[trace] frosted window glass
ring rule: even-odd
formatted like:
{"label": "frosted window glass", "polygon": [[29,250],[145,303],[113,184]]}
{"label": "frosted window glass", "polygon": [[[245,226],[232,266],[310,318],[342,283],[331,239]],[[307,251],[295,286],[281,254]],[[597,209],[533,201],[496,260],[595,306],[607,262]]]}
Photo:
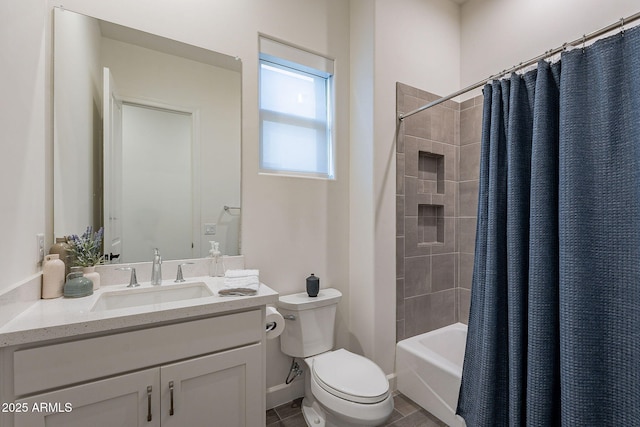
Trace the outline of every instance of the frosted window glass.
{"label": "frosted window glass", "polygon": [[309,118],[317,118],[315,84],[313,77],[296,73],[261,63],[261,108],[264,109]]}
{"label": "frosted window glass", "polygon": [[293,68],[290,62],[286,65],[274,62],[271,56],[269,60],[260,59],[260,170],[333,178],[331,130],[330,130],[328,92],[330,76],[321,76],[304,71]]}
{"label": "frosted window glass", "polygon": [[267,121],[263,121],[263,144],[262,161],[265,168],[285,171],[314,172],[327,173],[327,162],[326,149],[322,143],[321,133],[312,128],[308,128]]}

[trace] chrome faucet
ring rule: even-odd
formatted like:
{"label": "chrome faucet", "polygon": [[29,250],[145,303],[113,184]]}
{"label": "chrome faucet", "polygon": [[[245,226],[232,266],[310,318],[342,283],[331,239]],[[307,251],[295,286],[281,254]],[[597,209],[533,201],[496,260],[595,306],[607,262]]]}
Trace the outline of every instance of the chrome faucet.
{"label": "chrome faucet", "polygon": [[160,256],[159,249],[155,247],[154,251],[153,266],[152,264],[151,285],[162,285],[162,273],[161,271],[162,257]]}

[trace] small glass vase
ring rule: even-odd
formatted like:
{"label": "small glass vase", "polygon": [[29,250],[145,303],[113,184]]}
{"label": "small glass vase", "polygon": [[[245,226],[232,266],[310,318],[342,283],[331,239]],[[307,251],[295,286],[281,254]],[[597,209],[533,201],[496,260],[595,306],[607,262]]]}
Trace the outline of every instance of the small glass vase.
{"label": "small glass vase", "polygon": [[91,266],[87,267],[83,267],[83,276],[89,279],[93,282],[93,290],[96,290],[100,288],[100,275],[99,273],[95,271],[95,266]]}

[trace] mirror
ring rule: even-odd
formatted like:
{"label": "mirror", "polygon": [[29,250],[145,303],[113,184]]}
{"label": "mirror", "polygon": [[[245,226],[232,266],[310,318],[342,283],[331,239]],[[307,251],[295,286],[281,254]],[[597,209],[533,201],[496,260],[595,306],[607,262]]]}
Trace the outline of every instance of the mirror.
{"label": "mirror", "polygon": [[164,259],[186,259],[208,256],[211,241],[218,241],[224,255],[238,255],[240,250],[241,108],[241,62],[236,58],[104,21],[57,7],[54,12],[54,232],[56,237],[83,233],[88,225],[105,228],[104,253],[115,262],[151,261],[154,247],[158,247]]}

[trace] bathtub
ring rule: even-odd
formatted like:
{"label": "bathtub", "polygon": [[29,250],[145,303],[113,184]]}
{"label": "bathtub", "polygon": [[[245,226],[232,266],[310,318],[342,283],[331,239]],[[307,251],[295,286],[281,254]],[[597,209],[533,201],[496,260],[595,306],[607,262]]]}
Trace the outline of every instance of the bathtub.
{"label": "bathtub", "polygon": [[461,322],[397,342],[396,361],[397,387],[399,391],[451,427],[466,427],[463,419],[455,414],[461,380],[467,330],[467,326]]}

